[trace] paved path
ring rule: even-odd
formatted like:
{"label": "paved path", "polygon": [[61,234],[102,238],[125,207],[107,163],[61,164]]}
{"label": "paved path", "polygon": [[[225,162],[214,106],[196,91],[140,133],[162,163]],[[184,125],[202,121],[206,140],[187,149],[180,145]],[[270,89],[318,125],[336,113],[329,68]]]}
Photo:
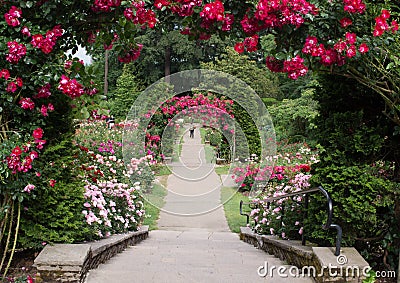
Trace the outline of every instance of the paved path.
{"label": "paved path", "polygon": [[168,192],[165,198],[165,205],[160,213],[160,218],[158,222],[159,229],[168,230],[186,230],[196,228],[200,228],[209,231],[229,231],[220,199],[220,193],[221,185],[220,178],[215,172],[212,164],[206,162],[204,146],[201,142],[200,132],[197,127],[194,134],[194,138],[189,138],[189,132],[184,133],[180,162],[173,163],[171,167],[173,173],[168,177]]}
{"label": "paved path", "polygon": [[280,260],[241,241],[237,235],[230,232],[220,202],[220,180],[210,165],[205,163],[204,152],[204,146],[200,142],[200,134],[196,128],[194,140],[188,137],[188,132],[184,136],[184,143],[182,150],[181,163],[172,164],[175,175],[171,175],[168,180],[168,192],[164,209],[160,214],[158,225],[160,230],[150,231],[148,239],[135,246],[130,247],[96,269],[89,272],[86,283],[111,283],[164,282],[169,283],[188,282],[229,282],[236,283],[269,282],[278,283],[285,282],[308,283],[313,281],[308,278],[284,278],[277,275],[260,277],[257,272],[258,268],[268,262],[268,267],[285,265]]}

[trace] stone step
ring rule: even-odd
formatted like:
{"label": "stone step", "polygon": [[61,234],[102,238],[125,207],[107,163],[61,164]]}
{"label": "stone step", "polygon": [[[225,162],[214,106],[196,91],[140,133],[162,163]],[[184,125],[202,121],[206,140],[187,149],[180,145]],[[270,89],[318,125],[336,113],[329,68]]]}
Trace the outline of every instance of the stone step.
{"label": "stone step", "polygon": [[[264,277],[258,274],[258,269],[266,264],[270,268],[274,266],[278,267],[283,266],[289,271],[289,266],[277,258],[240,241],[238,235],[228,232],[213,232],[198,229],[186,231],[165,231],[161,230],[151,231],[148,239],[140,244],[129,248],[106,263],[102,265],[97,269],[89,271],[86,282],[91,283],[116,282],[120,283],[136,282],[229,282],[270,282],[275,283],[288,282],[288,276],[279,277],[276,272]],[[289,282],[308,283],[314,282],[309,278],[290,278]]]}

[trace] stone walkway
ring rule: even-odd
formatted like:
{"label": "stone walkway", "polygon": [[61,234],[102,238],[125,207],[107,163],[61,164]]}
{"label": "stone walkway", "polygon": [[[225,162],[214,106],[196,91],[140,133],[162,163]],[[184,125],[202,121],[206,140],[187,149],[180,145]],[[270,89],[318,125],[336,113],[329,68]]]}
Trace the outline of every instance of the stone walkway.
{"label": "stone walkway", "polygon": [[180,162],[172,164],[173,173],[168,180],[168,193],[165,199],[166,203],[158,221],[159,230],[151,231],[148,239],[135,246],[130,247],[96,269],[89,272],[86,282],[91,283],[166,282],[170,283],[181,282],[231,282],[235,283],[270,282],[276,283],[285,282],[314,282],[309,278],[297,278],[280,276],[276,273],[265,277],[260,277],[257,272],[260,266],[265,266],[266,261],[269,269],[273,266],[285,266],[282,261],[239,240],[239,236],[230,232],[225,218],[223,208],[220,202],[220,179],[213,169],[212,165],[205,162],[204,147],[201,143],[199,130],[195,129],[195,138],[191,139],[187,131],[184,136]]}

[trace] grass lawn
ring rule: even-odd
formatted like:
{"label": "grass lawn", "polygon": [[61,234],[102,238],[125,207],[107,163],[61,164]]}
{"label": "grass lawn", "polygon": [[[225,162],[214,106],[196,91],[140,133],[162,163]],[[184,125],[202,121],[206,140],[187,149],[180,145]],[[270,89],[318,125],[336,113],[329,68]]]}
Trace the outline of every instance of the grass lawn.
{"label": "grass lawn", "polygon": [[153,165],[151,168],[156,176],[163,176],[171,174],[171,171],[167,165],[161,164],[156,164],[158,165]]}
{"label": "grass lawn", "polygon": [[201,141],[204,145],[205,142],[205,139],[206,129],[202,127],[198,130],[200,130],[201,140]]}
{"label": "grass lawn", "polygon": [[247,203],[248,197],[242,195],[241,193],[237,192],[237,189],[228,187],[221,187],[221,200],[224,206],[225,216],[227,220],[230,230],[235,233],[240,233],[240,227],[246,226],[246,217],[241,215],[240,214],[239,209],[240,199]]}
{"label": "grass lawn", "polygon": [[213,163],[215,162],[215,152],[214,147],[207,144],[204,145],[205,154],[206,164]]}
{"label": "grass lawn", "polygon": [[151,193],[146,195],[146,199],[144,203],[145,205],[146,215],[147,215],[142,225],[149,225],[149,230],[154,230],[158,229],[157,224],[157,219],[158,221],[160,211],[159,208],[163,206],[165,202],[164,199],[167,193],[166,189],[165,189],[168,176],[169,175],[165,175],[159,178],[161,185],[156,183],[154,185]]}
{"label": "grass lawn", "polygon": [[215,172],[219,175],[227,175],[229,172],[230,164],[225,164],[227,165],[216,166],[215,168]]}

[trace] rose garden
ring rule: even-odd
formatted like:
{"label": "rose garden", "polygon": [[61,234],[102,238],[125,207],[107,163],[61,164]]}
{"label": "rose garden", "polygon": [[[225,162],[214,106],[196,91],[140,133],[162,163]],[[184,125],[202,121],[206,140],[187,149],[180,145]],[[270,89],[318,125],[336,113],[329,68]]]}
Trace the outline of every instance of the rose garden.
{"label": "rose garden", "polygon": [[[314,247],[336,247],[338,234],[333,229],[321,229],[327,218],[327,201],[319,192],[304,193],[320,186],[331,200],[333,208],[331,222],[341,228],[341,248],[353,248],[371,267],[363,282],[396,282],[399,278],[400,230],[400,72],[399,2],[383,0],[270,0],[248,1],[171,0],[139,1],[104,0],[0,0],[0,139],[0,282],[43,282],[33,261],[45,248],[59,244],[76,244],[97,242],[115,235],[130,233],[149,227],[149,235],[162,228],[170,191],[175,189],[171,177],[179,162],[205,163],[218,178],[218,201],[230,234],[243,232],[245,226],[256,238],[298,241]],[[191,159],[190,152],[199,149],[199,160]],[[189,127],[194,127],[194,138],[189,136]],[[209,78],[212,86],[201,88]],[[200,82],[198,87],[191,87],[192,80]],[[395,275],[388,278],[378,275],[383,273]],[[182,74],[177,83],[173,74]]]}

